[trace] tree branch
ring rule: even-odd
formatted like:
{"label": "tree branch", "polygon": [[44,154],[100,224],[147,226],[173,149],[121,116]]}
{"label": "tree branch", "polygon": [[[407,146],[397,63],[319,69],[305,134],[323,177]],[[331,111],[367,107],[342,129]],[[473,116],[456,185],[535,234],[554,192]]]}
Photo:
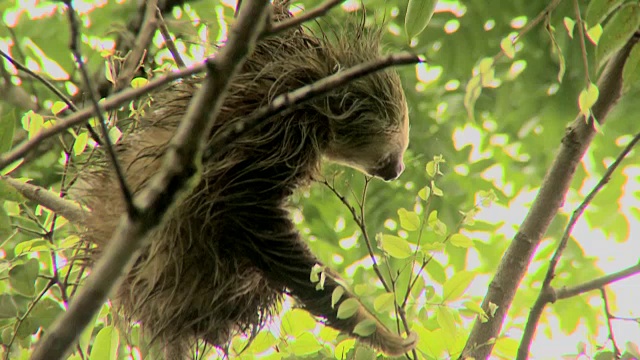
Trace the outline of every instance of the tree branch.
{"label": "tree branch", "polygon": [[565,299],[582,294],[583,293],[599,289],[610,284],[638,274],[640,273],[640,262],[630,267],[615,273],[610,274],[584,283],[573,287],[564,288],[556,290],[556,297],[558,300]]}
{"label": "tree branch", "polygon": [[551,287],[551,282],[555,276],[555,270],[562,254],[567,244],[572,231],[578,220],[593,199],[599,192],[609,181],[613,173],[628,154],[635,146],[640,139],[640,132],[632,140],[623,150],[609,167],[603,176],[573,213],[566,227],[562,238],[550,262],[550,265],[543,281],[541,291],[532,308],[528,318],[518,352],[518,359],[527,359],[529,356],[529,349],[534,337],[541,316],[545,306],[549,303],[555,302],[558,295]]}
{"label": "tree branch", "polygon": [[622,83],[622,69],[631,49],[637,40],[634,38],[610,60],[598,82],[600,97],[592,109],[593,116],[587,122],[580,114],[569,127],[562,141],[559,152],[548,172],[530,210],[499,264],[495,277],[490,284],[482,305],[483,309],[489,313],[490,305],[498,305],[494,316],[484,323],[476,320],[460,358],[487,359],[491,353],[495,339],[499,334],[505,317],[521,281],[527,269],[535,250],[563,202],[576,169],[595,134],[593,117],[603,124],[609,112],[620,98]]}
{"label": "tree branch", "polygon": [[86,212],[81,206],[74,202],[61,198],[59,194],[35,185],[19,181],[15,179],[5,176],[0,176],[1,179],[14,188],[27,199],[35,202],[40,205],[45,207],[62,216],[74,223],[78,224],[82,224],[84,216]]}
{"label": "tree branch", "polygon": [[108,294],[131,264],[137,251],[148,233],[162,221],[163,216],[181,191],[187,188],[197,174],[203,146],[221,106],[230,80],[240,67],[256,40],[260,30],[265,21],[255,21],[266,18],[267,0],[246,0],[236,23],[231,30],[228,44],[222,48],[218,56],[207,61],[209,71],[202,87],[194,96],[176,134],[168,146],[161,171],[152,179],[148,187],[135,197],[134,203],[138,211],[133,214],[126,214],[122,219],[114,235],[84,286],[71,302],[68,311],[58,319],[38,345],[32,357],[32,360],[61,359],[105,301]]}

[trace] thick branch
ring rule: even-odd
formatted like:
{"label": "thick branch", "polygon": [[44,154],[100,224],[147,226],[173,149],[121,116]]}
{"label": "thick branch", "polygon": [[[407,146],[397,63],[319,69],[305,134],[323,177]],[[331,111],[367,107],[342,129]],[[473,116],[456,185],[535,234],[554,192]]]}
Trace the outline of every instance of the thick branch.
{"label": "thick branch", "polygon": [[61,198],[58,193],[53,192],[38,186],[22,182],[6,176],[1,176],[0,178],[17,190],[26,198],[34,202],[51,210],[57,214],[64,217],[70,221],[77,224],[81,224],[85,213],[81,206],[74,202]]}
{"label": "thick branch", "polygon": [[[595,135],[593,120],[586,121],[580,114],[569,127],[562,141],[559,152],[545,178],[538,194],[530,210],[502,259],[495,276],[490,285],[482,305],[484,310],[488,312],[490,303],[498,306],[493,317],[486,322],[476,321],[460,358],[472,357],[478,359],[487,359],[493,348],[493,341],[499,334],[505,317],[534,252],[564,200],[577,166]],[[592,109],[593,117],[603,124],[608,113],[619,99],[621,92],[623,66],[636,40],[632,39],[608,64],[598,82],[600,97]]]}
{"label": "thick branch", "polygon": [[197,173],[205,137],[209,132],[218,113],[231,78],[240,67],[256,40],[260,30],[258,27],[266,23],[258,19],[266,19],[267,0],[247,0],[243,5],[238,20],[231,31],[228,44],[222,48],[218,56],[208,61],[210,71],[202,87],[193,97],[186,114],[167,150],[161,171],[152,179],[150,184],[134,200],[134,204],[138,210],[135,214],[126,214],[122,219],[103,255],[95,267],[86,284],[70,303],[69,310],[59,318],[39,344],[32,357],[33,360],[62,359],[66,353],[105,301],[108,294],[131,264],[136,253],[149,231],[161,222],[163,216],[181,191],[184,191]]}

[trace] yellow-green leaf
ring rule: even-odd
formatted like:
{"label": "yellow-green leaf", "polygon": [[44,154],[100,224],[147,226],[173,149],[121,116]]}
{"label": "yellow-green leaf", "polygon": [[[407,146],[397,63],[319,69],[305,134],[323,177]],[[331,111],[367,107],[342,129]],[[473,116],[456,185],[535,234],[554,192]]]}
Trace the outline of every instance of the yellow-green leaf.
{"label": "yellow-green leaf", "polygon": [[88,139],[88,134],[85,132],[79,134],[74,143],[73,148],[74,153],[76,156],[82,154],[86,148]]}
{"label": "yellow-green leaf", "polygon": [[562,49],[558,43],[555,37],[555,28],[547,23],[546,29],[552,42],[554,51],[556,53],[558,58],[559,68],[557,76],[558,82],[561,83],[563,79],[565,72],[566,68],[566,64]]}
{"label": "yellow-green leaf", "polygon": [[580,113],[586,117],[590,116],[590,111],[591,107],[595,104],[599,96],[599,89],[594,83],[590,83],[586,89],[582,90],[579,96],[578,102],[580,111]]}
{"label": "yellow-green leaf", "polygon": [[337,345],[336,346],[335,351],[335,355],[336,359],[341,360],[346,359],[347,357],[347,353],[354,348],[355,344],[355,339],[347,339],[342,341]]}
{"label": "yellow-green leaf", "polygon": [[469,248],[474,246],[474,245],[473,241],[466,236],[458,233],[451,236],[450,240],[451,244],[457,247],[465,248]]}
{"label": "yellow-green leaf", "polygon": [[588,29],[586,33],[587,36],[595,46],[598,44],[603,32],[603,27],[599,24],[596,25]]}
{"label": "yellow-green leaf", "polygon": [[55,101],[57,102],[54,102],[51,108],[51,112],[55,115],[57,115],[68,108],[68,106],[65,102],[59,101]]}
{"label": "yellow-green leaf", "polygon": [[466,271],[461,271],[456,273],[449,279],[444,283],[443,288],[443,302],[455,301],[461,297],[465,292],[470,285],[473,280],[475,276],[473,273]]}
{"label": "yellow-green leaf", "polygon": [[420,219],[418,215],[413,211],[409,211],[401,207],[398,211],[399,218],[401,227],[408,231],[414,231],[418,229],[420,225]]}
{"label": "yellow-green leaf", "polygon": [[421,199],[426,201],[430,195],[431,191],[431,189],[430,188],[425,186],[418,192],[418,195]]}
{"label": "yellow-green leaf", "polygon": [[378,296],[377,296],[375,300],[374,301],[374,309],[378,312],[384,312],[392,309],[394,305],[394,299],[395,295],[392,293],[384,293]]}
{"label": "yellow-green leaf", "polygon": [[43,127],[44,123],[44,119],[41,115],[36,113],[32,111],[28,111],[23,117],[22,120],[23,128],[28,131],[28,138],[30,139],[38,133]]}
{"label": "yellow-green leaf", "polygon": [[296,357],[300,357],[306,355],[316,353],[322,349],[322,345],[312,333],[308,332],[300,335],[293,341],[289,342],[290,348],[293,353]]}
{"label": "yellow-green leaf", "polygon": [[347,319],[355,315],[360,305],[360,303],[355,298],[351,298],[343,301],[340,305],[337,312],[337,319]]}
{"label": "yellow-green leaf", "polygon": [[148,80],[145,78],[138,77],[131,80],[131,87],[135,89],[138,88],[145,86],[147,83],[148,85]]}
{"label": "yellow-green leaf", "polygon": [[441,328],[445,334],[451,338],[457,338],[457,330],[455,318],[453,314],[453,310],[445,306],[438,306],[436,310],[436,319],[438,324]]}
{"label": "yellow-green leaf", "polygon": [[392,257],[400,259],[406,258],[412,255],[412,251],[407,241],[397,236],[387,234],[383,234],[379,239],[380,245],[382,249]]}
{"label": "yellow-green leaf", "polygon": [[89,360],[110,360],[118,358],[119,336],[118,331],[112,326],[107,326],[99,331],[93,344]]}
{"label": "yellow-green leaf", "polygon": [[435,10],[437,0],[409,0],[405,20],[405,31],[410,42],[413,37],[414,37],[422,33],[428,24]]}
{"label": "yellow-green leaf", "polygon": [[596,48],[596,63],[598,68],[605,64],[616,52],[622,48],[638,29],[640,26],[640,7],[637,2],[628,2],[619,8],[605,26],[601,37]]}
{"label": "yellow-green leaf", "polygon": [[339,286],[335,288],[332,293],[331,303],[331,307],[334,308],[335,308],[335,304],[340,300],[345,292],[345,289],[341,286]]}
{"label": "yellow-green leaf", "polygon": [[465,90],[465,94],[463,102],[469,118],[470,120],[474,120],[474,110],[475,104],[482,92],[481,75],[479,74],[472,77],[467,84]]}
{"label": "yellow-green leaf", "polygon": [[112,143],[112,144],[116,144],[118,142],[122,135],[122,132],[115,126],[110,129],[108,134],[109,138]]}
{"label": "yellow-green leaf", "polygon": [[569,37],[573,39],[573,33],[575,25],[575,21],[572,19],[568,17],[564,17],[563,21],[566,29],[568,33]]}
{"label": "yellow-green leaf", "polygon": [[515,48],[513,43],[511,39],[507,37],[501,40],[500,45],[501,48],[505,55],[511,59],[515,58]]}
{"label": "yellow-green leaf", "polygon": [[355,327],[353,331],[353,333],[364,337],[368,336],[372,334],[376,331],[376,321],[371,319],[367,319],[358,323]]}

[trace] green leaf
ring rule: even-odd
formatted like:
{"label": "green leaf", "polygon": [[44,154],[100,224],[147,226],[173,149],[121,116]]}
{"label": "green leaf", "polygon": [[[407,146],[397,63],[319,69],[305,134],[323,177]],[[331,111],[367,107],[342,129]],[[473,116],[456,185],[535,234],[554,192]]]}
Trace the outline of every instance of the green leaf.
{"label": "green leaf", "polygon": [[68,109],[68,105],[64,102],[60,101],[55,101],[52,106],[51,109],[52,114],[57,115],[63,111],[67,109]]}
{"label": "green leaf", "polygon": [[453,234],[449,240],[451,244],[457,247],[466,248],[474,247],[472,246],[474,245],[473,241],[466,236],[462,234]]}
{"label": "green leaf", "polygon": [[394,305],[394,301],[395,295],[392,293],[384,293],[376,297],[373,304],[374,304],[374,308],[376,312],[384,312],[393,309]]}
{"label": "green leaf", "polygon": [[122,135],[122,132],[115,126],[110,129],[108,134],[109,138],[113,144],[116,144],[118,142]]}
{"label": "green leaf", "polygon": [[367,319],[358,323],[355,327],[353,331],[353,333],[364,337],[368,336],[372,334],[376,331],[376,321],[371,319]]}
{"label": "green leaf", "polygon": [[515,339],[503,336],[502,336],[496,340],[495,347],[496,352],[500,355],[505,358],[510,358],[515,359],[516,357],[519,345],[519,341]]}
{"label": "green leaf", "polygon": [[351,298],[343,301],[340,305],[337,312],[337,319],[347,319],[355,315],[359,308],[360,304],[357,299]]}
{"label": "green leaf", "polygon": [[418,195],[422,200],[426,201],[430,195],[431,191],[431,190],[428,186],[424,186],[418,193]]}
{"label": "green leaf", "polygon": [[54,300],[50,298],[43,298],[38,301],[35,305],[30,315],[31,318],[35,319],[38,326],[47,329],[55,321],[58,316],[64,312],[64,308],[60,304]]}
{"label": "green leaf", "polygon": [[308,332],[300,335],[295,340],[290,342],[290,346],[291,350],[296,357],[296,358],[311,354],[316,353],[322,349],[322,345],[312,333]]}
{"label": "green leaf", "polygon": [[422,33],[428,24],[435,10],[437,0],[409,0],[405,20],[405,31],[410,42],[413,37],[414,37]]}
{"label": "green leaf", "polygon": [[17,309],[15,304],[12,298],[9,294],[0,294],[0,319],[11,319],[17,317]]}
{"label": "green leaf", "polygon": [[512,41],[509,37],[506,37],[501,40],[500,45],[501,48],[504,53],[508,58],[513,59],[515,56],[515,49],[514,45]]}
{"label": "green leaf", "polygon": [[438,306],[436,310],[436,319],[438,324],[446,335],[452,338],[457,338],[457,330],[456,325],[455,318],[453,314],[453,310],[445,306]]}
{"label": "green leaf", "polygon": [[413,253],[407,241],[397,236],[387,234],[383,234],[378,237],[380,246],[384,251],[392,257],[400,259],[406,258],[412,255]]}
{"label": "green leaf", "polygon": [[474,120],[474,110],[475,104],[477,100],[480,96],[482,91],[481,79],[481,75],[479,74],[472,77],[468,82],[465,89],[465,94],[463,102],[464,106],[467,111],[468,117],[470,120]]}
{"label": "green leaf", "polygon": [[339,286],[335,288],[332,293],[331,303],[331,307],[334,308],[335,308],[335,306],[342,297],[345,292],[345,289],[341,286]]}
{"label": "green leaf", "polygon": [[593,26],[600,23],[616,8],[621,4],[622,4],[624,0],[590,0],[586,11],[585,20],[588,26]]}
{"label": "green leaf", "polygon": [[561,83],[563,79],[566,69],[566,62],[562,50],[555,37],[555,28],[549,24],[545,27],[553,44],[553,48],[558,58],[559,68],[557,76],[558,82]]}
{"label": "green leaf", "polygon": [[254,353],[261,353],[267,351],[278,343],[278,339],[269,331],[265,329],[265,330],[258,332],[255,338],[251,344],[250,350]]}
{"label": "green leaf", "polygon": [[468,271],[461,271],[456,273],[449,279],[444,283],[443,288],[443,302],[447,302],[454,301],[460,298],[465,292],[470,285],[476,275]]}
{"label": "green leaf", "polygon": [[563,22],[570,38],[573,39],[573,34],[575,26],[575,21],[572,19],[568,17],[564,17]]}
{"label": "green leaf", "polygon": [[594,83],[590,83],[587,88],[582,90],[579,96],[578,101],[580,112],[583,115],[587,118],[589,117],[591,108],[596,102],[599,96],[599,89]]}
{"label": "green leaf", "polygon": [[3,114],[0,117],[0,154],[8,151],[12,146],[15,128],[15,120],[13,116],[8,116],[7,114]]}
{"label": "green leaf", "polygon": [[0,244],[1,244],[6,241],[13,232],[15,231],[12,226],[10,218],[6,211],[4,207],[0,207]]}
{"label": "green leaf", "polygon": [[74,155],[78,156],[79,155],[83,153],[87,145],[88,137],[88,133],[86,132],[82,132],[84,133],[79,134],[75,140],[73,147]]}
{"label": "green leaf", "polygon": [[401,207],[398,211],[399,218],[401,227],[408,231],[414,231],[419,229],[420,223],[420,219],[418,215],[413,211],[409,211]]}
{"label": "green leaf", "polygon": [[40,251],[48,251],[53,249],[53,245],[49,241],[42,239],[31,239],[33,240],[24,241],[16,245],[14,249],[14,254],[17,256],[33,252]]}
{"label": "green leaf", "polygon": [[596,64],[598,69],[605,64],[616,52],[622,48],[638,29],[640,26],[640,6],[635,2],[630,2],[621,6],[607,23],[604,28],[596,49]]}
{"label": "green leaf", "polygon": [[17,202],[21,203],[25,201],[25,199],[20,192],[11,185],[4,180],[0,178],[0,199],[5,200]]}
{"label": "green leaf", "polygon": [[28,259],[25,263],[13,266],[9,272],[9,282],[14,290],[20,294],[29,297],[35,295],[35,283],[39,270],[39,262],[35,259]]}
{"label": "green leaf", "polygon": [[444,268],[439,262],[434,259],[431,259],[427,265],[426,268],[427,273],[430,275],[433,280],[443,285],[446,281],[446,274]]}
{"label": "green leaf", "polygon": [[282,318],[281,326],[284,333],[289,335],[296,336],[309,331],[316,327],[316,321],[308,312],[297,308],[292,310],[285,313]]}
{"label": "green leaf", "polygon": [[147,83],[148,85],[148,80],[145,78],[137,77],[131,80],[131,87],[135,89],[138,88],[145,86]]}
{"label": "green leaf", "polygon": [[336,346],[335,351],[335,355],[336,359],[341,360],[348,358],[347,357],[347,353],[352,350],[355,346],[355,339],[347,339],[342,341]]}
{"label": "green leaf", "polygon": [[593,44],[598,44],[603,32],[603,30],[602,26],[598,24],[588,29],[586,33],[587,37],[591,40]]}
{"label": "green leaf", "polygon": [[635,45],[632,49],[624,65],[622,76],[623,82],[623,93],[627,92],[636,84],[640,81],[640,46]]}
{"label": "green leaf", "polygon": [[30,139],[34,137],[43,127],[44,123],[44,119],[41,115],[36,113],[31,110],[24,115],[22,120],[23,128],[28,131],[28,138]]}
{"label": "green leaf", "polygon": [[106,326],[100,330],[95,339],[89,358],[89,360],[108,360],[117,359],[119,343],[119,335],[117,330],[112,326]]}

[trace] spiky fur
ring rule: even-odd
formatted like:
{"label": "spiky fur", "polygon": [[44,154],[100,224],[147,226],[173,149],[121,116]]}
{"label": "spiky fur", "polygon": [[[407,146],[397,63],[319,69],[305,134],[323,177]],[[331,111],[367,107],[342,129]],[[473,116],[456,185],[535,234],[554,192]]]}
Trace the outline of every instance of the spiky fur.
{"label": "spiky fur", "polygon": [[[196,339],[223,348],[234,334],[251,332],[265,324],[285,292],[289,293],[309,312],[326,320],[328,325],[353,335],[353,328],[363,320],[374,320],[376,331],[362,340],[389,354],[398,355],[412,348],[414,343],[388,331],[362,304],[355,316],[345,320],[336,318],[336,310],[341,302],[354,296],[347,291],[335,307],[331,307],[331,294],[341,283],[339,276],[327,268],[324,290],[317,290],[309,278],[311,268],[321,262],[310,252],[289,218],[287,199],[296,189],[307,184],[318,175],[323,156],[365,170],[374,169],[390,154],[401,159],[407,143],[406,104],[397,73],[384,71],[353,82],[318,99],[295,107],[285,114],[266,119],[257,129],[244,133],[231,145],[219,151],[212,149],[203,164],[202,178],[196,189],[173,209],[165,222],[155,230],[114,297],[114,301],[128,321],[139,321],[147,333],[164,346],[168,358],[182,358]],[[260,41],[232,83],[211,135],[213,139],[277,96],[378,56],[379,31],[369,31],[359,24],[347,34],[344,29],[335,32],[335,36],[317,35],[299,28]],[[140,191],[160,166],[163,153],[199,84],[198,78],[179,82],[154,96],[151,111],[134,132],[118,143],[116,148],[129,185],[135,193]],[[101,159],[94,159],[91,171],[82,171],[74,192],[91,210],[83,237],[96,244],[98,249],[104,247],[125,208],[114,176]],[[291,16],[283,9],[275,8],[282,19]]]}

